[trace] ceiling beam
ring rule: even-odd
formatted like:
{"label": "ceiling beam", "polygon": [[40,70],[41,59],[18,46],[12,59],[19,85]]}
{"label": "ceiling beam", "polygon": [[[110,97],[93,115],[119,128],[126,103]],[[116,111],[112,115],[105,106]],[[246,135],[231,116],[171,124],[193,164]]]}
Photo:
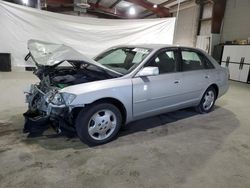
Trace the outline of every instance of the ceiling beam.
{"label": "ceiling beam", "polygon": [[55,12],[59,13],[69,11],[73,11],[73,6],[66,6],[62,5],[58,6],[52,6],[48,5],[46,8],[47,11]]}
{"label": "ceiling beam", "polygon": [[175,2],[178,3],[178,0],[168,0],[164,2],[158,5],[162,6],[165,6]]}
{"label": "ceiling beam", "polygon": [[98,5],[99,5],[99,4],[101,1],[102,0],[97,0],[95,4]]}
{"label": "ceiling beam", "polygon": [[127,18],[126,14],[123,13],[123,12],[116,10],[114,10],[110,8],[99,5],[101,4],[87,3],[91,6],[86,10],[91,11],[92,11],[106,14],[120,18]]}
{"label": "ceiling beam", "polygon": [[213,0],[213,5],[212,20],[211,33],[220,33],[221,29],[221,27],[223,19],[226,6],[226,4],[227,0]]}
{"label": "ceiling beam", "polygon": [[215,0],[197,0],[195,1],[197,5],[198,3],[199,5],[203,4],[212,3],[213,4]]}
{"label": "ceiling beam", "polygon": [[46,3],[49,4],[73,4],[74,2],[74,0],[47,0]]}
{"label": "ceiling beam", "polygon": [[152,11],[146,10],[143,11],[139,14],[143,16],[146,14]]}
{"label": "ceiling beam", "polygon": [[[90,13],[94,13],[98,15],[108,15],[105,17],[114,18],[127,18],[127,15],[124,13],[120,11],[111,9],[107,7],[105,7],[99,4],[100,2],[99,0],[99,3],[87,3],[91,6],[86,10]],[[50,2],[49,3],[47,9],[48,10],[54,12],[60,12],[69,11],[73,11],[74,3],[73,5],[73,0],[46,0]],[[57,4],[57,6],[51,6],[54,5]],[[72,1],[71,3],[69,2]]]}
{"label": "ceiling beam", "polygon": [[74,0],[47,0],[46,3],[46,7],[42,8],[45,9],[48,11],[55,12],[59,12],[72,11],[74,10],[73,6]]}
{"label": "ceiling beam", "polygon": [[154,13],[148,13],[150,14],[146,14],[140,18],[147,18],[147,17],[155,15]]}
{"label": "ceiling beam", "polygon": [[161,6],[157,6],[155,9],[153,6],[154,4],[145,0],[124,0],[126,1],[140,6],[145,8],[154,13],[160,17],[170,17],[171,15],[168,8],[163,7]]}
{"label": "ceiling beam", "polygon": [[[123,17],[125,16],[124,14],[116,10],[116,11],[113,11],[112,8],[105,7],[100,5],[100,2],[103,0],[98,0],[94,3],[87,3],[90,5],[90,9],[93,11],[99,10],[97,11],[104,13],[105,13],[105,12],[109,14],[116,15],[114,16],[121,17],[119,16]],[[51,4],[64,5],[68,4],[66,5],[72,5],[74,2],[74,0],[47,0],[47,4],[49,5]],[[117,4],[121,1],[123,0],[117,0],[114,4],[116,3]],[[117,15],[116,13],[117,12]]]}
{"label": "ceiling beam", "polygon": [[99,12],[88,10],[87,9],[87,13],[98,17],[100,18],[113,19],[121,19],[121,18],[114,15],[109,14],[105,13]]}
{"label": "ceiling beam", "polygon": [[[178,5],[178,0],[168,0],[168,1],[161,3],[160,6],[165,6],[169,8],[177,7]],[[192,0],[186,0],[184,2],[183,0],[180,4],[182,5],[186,3],[190,3],[190,1],[192,2]],[[172,2],[173,3],[176,2],[176,4],[169,6]]]}
{"label": "ceiling beam", "polygon": [[[100,3],[101,0],[97,0],[96,3],[87,3],[91,6],[87,9],[93,12],[106,13],[113,16],[120,18],[128,18],[127,14],[118,10],[113,10],[113,9],[116,5],[122,1],[122,0],[117,0],[109,7],[101,6]],[[145,0],[123,0],[132,3],[145,8],[146,9],[155,14],[159,17],[170,17],[171,15],[168,8],[162,7],[164,6],[158,5],[155,9],[153,6],[154,4]],[[72,4],[75,2],[72,0],[47,0],[47,4],[59,4],[61,5]],[[147,15],[143,15],[141,16],[145,16]],[[173,0],[168,0],[171,1]]]}
{"label": "ceiling beam", "polygon": [[[182,1],[180,4],[180,9],[179,10],[185,9],[188,8],[192,6],[194,6],[193,1],[194,0],[184,0],[186,1]],[[175,5],[172,5],[168,7],[170,10],[170,12],[176,12],[178,8],[178,4],[173,4]]]}
{"label": "ceiling beam", "polygon": [[123,0],[118,0],[112,4],[109,8],[113,9],[111,8],[113,8]]}

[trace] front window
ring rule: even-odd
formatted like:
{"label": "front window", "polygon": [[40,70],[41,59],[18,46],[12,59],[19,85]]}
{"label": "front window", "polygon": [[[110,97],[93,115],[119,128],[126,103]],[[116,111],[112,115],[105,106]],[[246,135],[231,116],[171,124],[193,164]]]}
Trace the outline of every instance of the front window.
{"label": "front window", "polygon": [[122,47],[120,48],[112,49],[101,54],[95,58],[95,60],[104,66],[117,72],[124,74],[130,73],[132,71],[145,59],[150,52],[150,50],[145,48],[144,48]]}
{"label": "front window", "polygon": [[164,50],[157,54],[147,65],[147,66],[158,67],[159,69],[159,74],[171,73],[176,72],[176,66],[175,51],[173,50]]}

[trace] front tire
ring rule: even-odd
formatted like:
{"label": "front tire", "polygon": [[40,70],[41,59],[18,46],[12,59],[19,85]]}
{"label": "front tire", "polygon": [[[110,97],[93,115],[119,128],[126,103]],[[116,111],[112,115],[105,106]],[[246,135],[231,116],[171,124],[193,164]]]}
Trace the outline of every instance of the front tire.
{"label": "front tire", "polygon": [[77,117],[76,122],[76,130],[79,137],[81,141],[91,146],[103,144],[108,142],[114,139],[118,132],[121,127],[122,121],[122,117],[120,112],[118,108],[112,104],[106,103],[95,103],[88,106],[81,111],[80,112]]}
{"label": "front tire", "polygon": [[209,87],[205,92],[203,95],[203,96],[199,104],[196,108],[196,111],[202,114],[207,113],[208,113],[213,110],[214,104],[215,104],[216,96],[216,92],[214,88],[215,87]]}

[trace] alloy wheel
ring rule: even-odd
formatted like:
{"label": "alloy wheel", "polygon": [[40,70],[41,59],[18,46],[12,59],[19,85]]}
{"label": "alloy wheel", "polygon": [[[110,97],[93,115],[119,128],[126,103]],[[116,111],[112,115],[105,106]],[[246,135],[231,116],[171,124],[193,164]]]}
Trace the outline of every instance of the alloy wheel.
{"label": "alloy wheel", "polygon": [[103,140],[109,137],[114,131],[117,125],[117,119],[115,114],[111,111],[107,109],[103,109],[105,110],[101,110],[92,115],[92,116],[89,121],[88,126],[88,132],[91,137],[92,138],[96,140]]}
{"label": "alloy wheel", "polygon": [[213,106],[215,98],[215,95],[213,91],[212,90],[208,90],[210,91],[207,91],[204,97],[204,100],[202,104],[204,109],[207,110],[208,110]]}

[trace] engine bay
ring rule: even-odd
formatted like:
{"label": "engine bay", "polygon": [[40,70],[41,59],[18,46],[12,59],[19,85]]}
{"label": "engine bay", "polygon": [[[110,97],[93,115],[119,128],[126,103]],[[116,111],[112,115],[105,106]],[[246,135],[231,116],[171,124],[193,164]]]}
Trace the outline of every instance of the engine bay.
{"label": "engine bay", "polygon": [[50,82],[45,85],[49,86],[61,88],[67,87],[67,86],[79,84],[89,82],[101,80],[113,78],[114,77],[110,75],[103,71],[99,70],[93,66],[91,65],[81,64],[81,66],[66,66],[48,67],[44,66],[42,67],[38,67],[38,69],[34,72],[35,76],[36,74],[41,81],[41,82],[45,81]]}
{"label": "engine bay", "polygon": [[100,70],[93,65],[85,64],[78,64],[70,63],[66,66],[59,66],[60,64],[55,65],[57,66],[45,66],[41,65],[37,66],[37,68],[34,73],[40,80],[40,82],[36,84],[31,85],[30,91],[26,91],[26,100],[29,105],[29,110],[41,114],[46,115],[48,109],[48,105],[53,99],[60,89],[73,85],[75,85],[95,81],[109,79],[114,77],[104,71]]}

